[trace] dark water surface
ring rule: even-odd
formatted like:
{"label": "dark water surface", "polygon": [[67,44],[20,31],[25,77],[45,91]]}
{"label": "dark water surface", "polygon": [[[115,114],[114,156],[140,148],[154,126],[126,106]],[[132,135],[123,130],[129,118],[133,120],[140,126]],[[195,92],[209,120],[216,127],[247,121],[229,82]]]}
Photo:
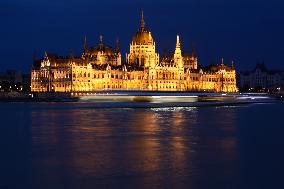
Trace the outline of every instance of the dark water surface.
{"label": "dark water surface", "polygon": [[82,188],[194,188],[198,189],[213,188],[223,189],[232,188],[281,188],[284,176],[283,162],[284,158],[284,104],[259,104],[240,106],[221,107],[136,109],[130,108],[94,108],[92,104],[72,103],[0,103],[0,110],[0,188]]}

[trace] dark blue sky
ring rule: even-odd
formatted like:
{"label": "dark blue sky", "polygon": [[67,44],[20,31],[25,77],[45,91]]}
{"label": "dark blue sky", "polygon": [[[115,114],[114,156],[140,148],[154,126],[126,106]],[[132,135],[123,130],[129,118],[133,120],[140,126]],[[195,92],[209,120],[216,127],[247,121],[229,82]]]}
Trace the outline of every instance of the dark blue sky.
{"label": "dark blue sky", "polygon": [[86,34],[90,46],[98,42],[100,33],[104,34],[104,42],[113,46],[116,38],[120,39],[123,56],[128,52],[131,39],[138,27],[141,9],[144,10],[147,27],[151,29],[156,42],[157,48],[161,55],[164,48],[174,50],[176,34],[180,34],[184,51],[190,51],[194,45],[198,55],[200,64],[204,65],[209,64],[212,60],[219,61],[223,56],[227,62],[233,59],[238,69],[251,69],[257,61],[264,61],[268,67],[284,69],[284,1],[278,0],[170,0],[95,0],[1,0],[0,5],[0,60],[1,70],[12,68],[29,71],[34,53],[41,57],[45,50],[62,55],[68,55],[71,49],[76,56],[81,53],[84,38]]}

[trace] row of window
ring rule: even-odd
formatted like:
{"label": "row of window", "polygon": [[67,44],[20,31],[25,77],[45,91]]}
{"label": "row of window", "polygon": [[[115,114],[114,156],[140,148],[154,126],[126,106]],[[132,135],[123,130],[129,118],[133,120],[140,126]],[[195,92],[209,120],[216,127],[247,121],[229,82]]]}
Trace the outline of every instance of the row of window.
{"label": "row of window", "polygon": [[[222,81],[222,79],[220,78],[206,78],[205,81],[210,82],[217,82]],[[224,78],[223,77],[223,81],[228,82],[233,82],[236,80],[232,78]],[[191,80],[195,81],[199,81],[199,78],[197,77],[191,77],[190,76]]]}
{"label": "row of window", "polygon": [[143,49],[144,48],[148,48],[148,46],[134,46],[133,48],[139,49],[142,48]]}
{"label": "row of window", "polygon": [[[93,78],[96,79],[112,78],[115,79],[123,79],[123,75],[113,74],[108,75],[104,74],[94,74]],[[77,73],[77,78],[83,78],[81,77],[87,78],[85,77],[90,78],[91,76],[91,74],[89,73],[83,73],[85,74],[80,73],[78,75]],[[137,76],[128,75],[127,74],[128,78],[133,79],[139,79],[139,80],[143,78],[144,77],[139,75]],[[76,74],[74,72],[73,77],[74,78],[76,78]]]}
{"label": "row of window", "polygon": [[[63,83],[59,83],[55,85],[54,86],[55,87],[70,87],[70,83],[68,84]],[[32,88],[48,88],[41,85],[38,85],[34,84],[33,86],[32,84]],[[53,85],[52,87],[50,88],[53,88]]]}

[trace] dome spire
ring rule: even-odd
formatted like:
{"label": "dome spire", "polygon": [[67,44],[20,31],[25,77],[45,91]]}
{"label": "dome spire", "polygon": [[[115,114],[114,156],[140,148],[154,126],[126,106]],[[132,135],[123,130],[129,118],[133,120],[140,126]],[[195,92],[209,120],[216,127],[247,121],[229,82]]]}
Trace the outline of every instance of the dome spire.
{"label": "dome spire", "polygon": [[103,47],[103,37],[101,33],[100,35],[100,44],[99,45],[101,50]]}
{"label": "dome spire", "polygon": [[100,35],[100,44],[104,43],[103,42],[103,37],[101,33]]}
{"label": "dome spire", "polygon": [[144,31],[145,29],[145,25],[144,14],[143,9],[141,15],[140,27],[140,31]]}
{"label": "dome spire", "polygon": [[221,66],[224,66],[224,58],[222,56],[221,62]]}

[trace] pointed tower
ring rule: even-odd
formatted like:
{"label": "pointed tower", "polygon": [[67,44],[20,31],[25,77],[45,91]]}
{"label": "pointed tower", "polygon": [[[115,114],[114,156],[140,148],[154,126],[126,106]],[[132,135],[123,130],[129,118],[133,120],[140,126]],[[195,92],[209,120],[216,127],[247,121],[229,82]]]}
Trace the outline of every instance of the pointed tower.
{"label": "pointed tower", "polygon": [[221,63],[222,68],[224,65],[224,58],[222,56]]}
{"label": "pointed tower", "polygon": [[86,35],[84,38],[83,52],[81,57],[83,58],[81,59],[85,59],[88,58],[89,52],[87,41]]}
{"label": "pointed tower", "polygon": [[182,68],[183,66],[183,60],[182,56],[181,47],[179,35],[177,35],[176,47],[175,49],[174,58],[174,62],[178,67]]}
{"label": "pointed tower", "polygon": [[194,69],[197,69],[198,65],[196,64],[198,64],[198,60],[195,46],[193,45],[192,49],[192,53],[191,58],[192,62],[191,65],[193,66],[190,66]]}
{"label": "pointed tower", "polygon": [[49,57],[47,52],[45,50],[45,53],[43,61],[41,63],[41,67],[50,66],[50,62]]}
{"label": "pointed tower", "polygon": [[46,50],[45,52],[44,55],[45,53],[45,58],[48,58],[48,54]]}
{"label": "pointed tower", "polygon": [[[134,64],[140,67],[148,68],[152,65],[157,65],[159,62],[159,55],[156,51],[155,43],[151,33],[146,27],[144,17],[144,13],[142,10],[140,22],[140,26],[138,30],[133,37],[130,46],[130,51],[128,55],[127,53],[127,63],[130,64]],[[152,57],[151,60],[152,61],[150,64],[150,57]]]}
{"label": "pointed tower", "polygon": [[84,42],[84,51],[87,52],[88,51],[87,38],[85,35]]}
{"label": "pointed tower", "polygon": [[121,52],[120,51],[120,46],[119,39],[117,39],[115,45],[115,53]]}
{"label": "pointed tower", "polygon": [[145,26],[144,13],[142,9],[140,24],[140,30],[141,32],[145,31]]}
{"label": "pointed tower", "polygon": [[121,55],[120,48],[119,39],[117,39],[116,42],[114,51],[116,58],[116,63],[115,61],[116,66],[122,65],[121,64],[122,61],[121,60]]}
{"label": "pointed tower", "polygon": [[101,33],[100,35],[100,41],[99,46],[101,51],[103,48],[103,37]]}

